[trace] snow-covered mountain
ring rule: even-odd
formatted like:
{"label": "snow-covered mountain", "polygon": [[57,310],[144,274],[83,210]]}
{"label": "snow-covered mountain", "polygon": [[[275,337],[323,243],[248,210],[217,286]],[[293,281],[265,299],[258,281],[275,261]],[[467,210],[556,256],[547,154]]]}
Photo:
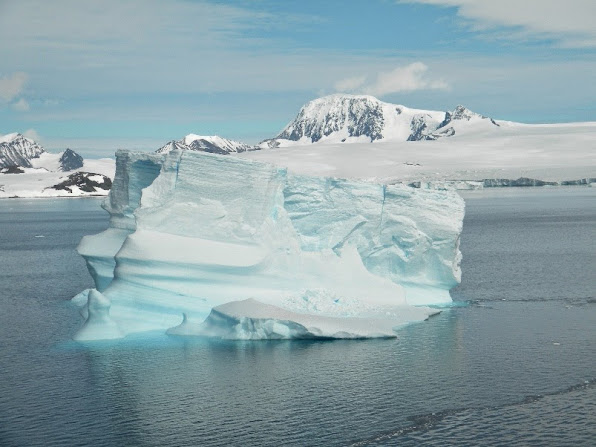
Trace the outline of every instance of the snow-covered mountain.
{"label": "snow-covered mountain", "polygon": [[187,150],[222,154],[239,153],[251,150],[255,150],[255,147],[244,143],[216,136],[202,136],[193,134],[189,134],[180,140],[172,140],[156,151],[158,153],[168,153],[174,150]]}
{"label": "snow-covered mountain", "polygon": [[156,151],[158,153],[168,153],[173,150],[189,150],[225,154],[233,154],[262,149],[320,143],[358,143],[392,141],[410,141],[431,140],[499,128],[499,124],[494,120],[473,112],[462,106],[458,106],[452,111],[433,111],[409,108],[404,106],[383,102],[373,96],[363,95],[336,94],[316,99],[303,106],[294,120],[289,123],[277,136],[263,141],[255,146],[216,136],[203,136],[190,134],[180,140],[172,140]]}
{"label": "snow-covered mountain", "polygon": [[19,133],[12,133],[4,136],[0,136],[0,168],[12,166],[31,167],[31,160],[37,158],[46,151],[33,140],[25,137]]}
{"label": "snow-covered mountain", "polygon": [[399,105],[383,102],[372,96],[337,94],[316,99],[303,106],[294,120],[287,125],[277,136],[260,144],[261,148],[317,143],[400,141],[436,140],[443,137],[450,137],[460,133],[467,133],[492,127],[498,128],[499,124],[494,120],[473,112],[462,106],[457,106],[454,111],[445,112],[414,109]]}
{"label": "snow-covered mountain", "polygon": [[404,183],[434,184],[440,187],[448,184],[458,188],[504,186],[537,186],[551,184],[567,185],[596,183],[596,122],[549,124],[524,124],[505,121],[496,121],[497,126],[488,119],[473,117],[455,120],[451,119],[445,130],[454,127],[455,136],[442,138],[435,141],[376,140],[372,144],[367,136],[363,142],[344,143],[338,142],[298,143],[281,140],[284,144],[276,149],[268,149],[238,154],[239,157],[272,163],[296,174],[352,178],[385,184]]}
{"label": "snow-covered mountain", "polygon": [[493,119],[474,112],[461,105],[450,111],[421,110],[381,101],[371,96],[337,94],[313,100],[302,107],[296,117],[276,137],[263,141],[255,147],[217,137],[202,137],[192,134],[178,141],[172,141],[157,151],[163,153],[176,149],[196,150],[226,154],[263,161],[287,168],[295,173],[361,179],[386,183],[424,184],[434,181],[437,185],[452,181],[463,188],[480,185],[493,186],[509,186],[551,184],[590,184],[596,176],[594,152],[596,148],[596,123],[525,124]]}
{"label": "snow-covered mountain", "polygon": [[[0,136],[0,198],[7,197],[47,197],[66,196],[107,195],[111,186],[111,180],[114,174],[114,161],[110,159],[96,160],[85,160],[73,150],[67,149],[60,153],[49,153],[40,145],[33,140],[16,133]],[[66,177],[65,172],[73,172]]]}

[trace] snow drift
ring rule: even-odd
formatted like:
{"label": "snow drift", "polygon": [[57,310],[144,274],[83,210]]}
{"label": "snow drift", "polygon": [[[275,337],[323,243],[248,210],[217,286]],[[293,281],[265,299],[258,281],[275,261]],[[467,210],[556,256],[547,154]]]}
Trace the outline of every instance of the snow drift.
{"label": "snow drift", "polygon": [[170,329],[171,334],[200,335],[247,339],[263,338],[364,337],[393,336],[393,329],[408,322],[423,320],[436,311],[420,305],[451,302],[448,290],[460,281],[459,237],[463,223],[464,201],[454,192],[416,189],[401,185],[386,185],[341,179],[292,175],[284,168],[249,160],[197,152],[175,150],[162,154],[118,152],[114,185],[103,207],[111,214],[110,227],[101,234],[84,237],[78,248],[95,280],[96,290],[77,297],[87,321],[74,338],[83,340],[121,337],[134,332]]}

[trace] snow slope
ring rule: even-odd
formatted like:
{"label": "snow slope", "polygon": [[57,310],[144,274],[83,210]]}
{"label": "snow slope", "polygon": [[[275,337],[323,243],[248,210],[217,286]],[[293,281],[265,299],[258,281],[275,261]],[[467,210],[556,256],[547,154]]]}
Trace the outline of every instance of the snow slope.
{"label": "snow slope", "polygon": [[11,166],[31,167],[31,160],[37,158],[45,152],[43,148],[34,141],[18,133],[11,133],[11,134],[0,136],[0,168]]}
{"label": "snow slope", "polygon": [[[400,184],[393,186],[329,178],[294,175],[272,165],[231,157],[188,151],[175,151],[165,154],[118,152],[114,185],[105,206],[111,217],[108,231],[82,239],[78,249],[87,262],[97,289],[76,299],[85,305],[86,322],[76,339],[118,338],[128,333],[171,329],[171,333],[205,335],[205,326],[211,335],[227,338],[360,337],[392,336],[394,327],[426,318],[436,311],[411,306],[451,302],[448,290],[460,281],[459,237],[463,219],[463,200],[453,192],[414,189]],[[353,318],[369,319],[367,323]]]}
{"label": "snow slope", "polygon": [[256,147],[226,146],[228,140],[217,137],[201,137],[192,134],[177,142],[171,142],[158,151],[163,153],[176,149],[189,149],[189,143],[208,139],[218,149],[208,150],[206,145],[198,150],[234,155],[275,164],[298,174],[330,176],[393,184],[399,182],[418,185],[422,187],[467,189],[494,186],[556,184],[589,184],[596,181],[596,123],[578,123],[531,125],[492,119],[473,112],[461,105],[448,112],[415,109],[380,101],[372,96],[337,94],[316,99],[303,106],[296,117],[274,138],[265,140]]}
{"label": "snow slope", "polygon": [[52,154],[45,152],[39,158],[31,160],[32,168],[22,168],[23,174],[0,174],[0,198],[18,197],[25,198],[60,197],[73,197],[95,195],[106,195],[110,192],[106,182],[106,189],[99,187],[89,190],[82,189],[73,182],[73,186],[68,189],[56,189],[52,187],[68,181],[70,175],[82,173],[90,180],[94,180],[94,176],[99,176],[102,180],[94,182],[103,185],[107,179],[113,178],[115,169],[115,163],[113,159],[91,159],[83,160],[83,167],[67,172],[60,171],[60,159],[62,154]]}
{"label": "snow slope", "polygon": [[109,159],[91,160],[85,160],[78,154],[70,149],[57,154],[47,152],[34,141],[16,133],[0,137],[0,198],[17,197],[29,198],[38,197],[72,197],[92,195],[107,195],[114,175],[114,160]]}
{"label": "snow slope", "polygon": [[441,138],[436,141],[380,141],[348,144],[326,142],[322,140],[315,144],[304,144],[240,154],[240,157],[271,163],[288,168],[292,173],[358,179],[382,183],[411,182],[417,181],[442,183],[452,180],[515,179],[523,177],[559,182],[569,180],[596,178],[596,123],[580,123],[531,125],[498,121],[499,126],[476,120],[458,122],[457,133],[451,138]]}
{"label": "snow slope", "polygon": [[321,144],[374,142],[389,141],[409,141],[434,140],[455,135],[461,131],[468,133],[478,130],[495,130],[500,126],[496,121],[470,111],[461,105],[452,112],[444,112],[414,109],[399,105],[382,102],[373,96],[338,94],[316,99],[303,106],[295,119],[288,124],[279,135],[260,144],[261,148],[294,146],[315,143]]}
{"label": "snow slope", "polygon": [[254,147],[237,141],[231,140],[217,136],[203,136],[190,134],[180,140],[172,140],[155,152],[160,153],[167,153],[173,150],[186,150],[206,152],[220,154],[226,154],[239,153],[255,149]]}

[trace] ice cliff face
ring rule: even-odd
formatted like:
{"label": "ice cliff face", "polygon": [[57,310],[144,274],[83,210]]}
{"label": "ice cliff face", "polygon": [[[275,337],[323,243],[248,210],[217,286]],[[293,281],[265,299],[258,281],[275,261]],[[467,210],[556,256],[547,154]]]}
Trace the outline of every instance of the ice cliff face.
{"label": "ice cliff face", "polygon": [[221,154],[239,153],[255,149],[254,147],[241,142],[231,140],[217,136],[202,136],[190,134],[180,140],[172,140],[155,152],[160,153],[168,153],[174,150],[187,150]]}
{"label": "ice cliff face", "polygon": [[294,143],[305,144],[321,142],[332,143],[344,142],[407,141],[434,140],[455,135],[459,124],[471,121],[475,123],[484,121],[488,124],[498,126],[496,122],[473,112],[460,105],[452,112],[429,111],[413,109],[400,105],[385,103],[372,96],[337,94],[316,99],[303,106],[295,119],[286,126],[279,135],[260,144],[262,148],[285,146]]}
{"label": "ice cliff face", "polygon": [[415,305],[450,302],[448,290],[460,281],[459,235],[462,227],[464,206],[461,198],[453,192],[416,189],[400,185],[383,185],[346,180],[292,175],[282,168],[240,158],[177,150],[162,154],[118,152],[116,174],[109,197],[103,206],[111,215],[109,230],[83,239],[77,249],[86,260],[97,290],[80,296],[88,320],[76,336],[79,340],[121,337],[127,333],[169,329],[171,334],[206,335],[227,338],[287,338],[392,336],[392,329],[407,322],[424,319],[436,311]]}
{"label": "ice cliff face", "polygon": [[37,158],[46,151],[34,141],[18,133],[13,133],[0,137],[0,168],[11,166],[31,167],[31,160]]}

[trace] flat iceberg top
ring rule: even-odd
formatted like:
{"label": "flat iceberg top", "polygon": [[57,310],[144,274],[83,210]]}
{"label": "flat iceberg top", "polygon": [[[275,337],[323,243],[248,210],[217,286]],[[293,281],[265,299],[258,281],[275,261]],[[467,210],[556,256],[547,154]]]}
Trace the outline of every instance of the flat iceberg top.
{"label": "flat iceberg top", "polygon": [[83,239],[79,248],[96,283],[97,293],[90,294],[86,304],[88,319],[77,339],[101,339],[101,324],[106,325],[106,338],[179,326],[183,313],[186,321],[178,334],[203,321],[210,327],[219,327],[212,336],[249,339],[266,338],[353,337],[392,336],[394,327],[428,317],[430,310],[414,306],[451,302],[449,290],[460,281],[459,237],[463,220],[464,202],[455,192],[414,189],[403,185],[385,185],[333,178],[296,175],[274,165],[201,152],[175,151],[153,154],[118,151],[114,185],[104,206],[111,215],[109,230]]}

